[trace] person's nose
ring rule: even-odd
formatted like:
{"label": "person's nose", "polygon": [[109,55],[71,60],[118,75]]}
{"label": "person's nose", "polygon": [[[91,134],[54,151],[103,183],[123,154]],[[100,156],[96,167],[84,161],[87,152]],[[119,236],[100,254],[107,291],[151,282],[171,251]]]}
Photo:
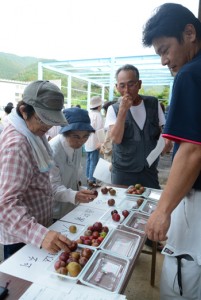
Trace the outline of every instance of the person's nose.
{"label": "person's nose", "polygon": [[129,85],[127,84],[125,84],[125,87],[124,92],[127,94],[129,90]]}
{"label": "person's nose", "polygon": [[161,55],[161,64],[164,66],[168,65],[169,60],[168,60],[167,56],[163,55],[162,57]]}

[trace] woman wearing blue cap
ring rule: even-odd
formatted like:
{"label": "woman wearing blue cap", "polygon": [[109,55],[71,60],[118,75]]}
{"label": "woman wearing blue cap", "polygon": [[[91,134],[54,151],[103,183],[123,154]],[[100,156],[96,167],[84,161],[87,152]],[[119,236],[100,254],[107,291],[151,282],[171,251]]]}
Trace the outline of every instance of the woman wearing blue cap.
{"label": "woman wearing blue cap", "polygon": [[53,190],[54,200],[55,198],[54,213],[54,219],[59,219],[75,207],[73,206],[80,202],[87,203],[96,198],[93,191],[87,190],[79,190],[79,182],[82,170],[81,164],[82,152],[82,147],[89,137],[92,132],[95,132],[94,128],[90,125],[90,119],[87,111],[76,107],[65,109],[63,112],[68,124],[60,130],[60,134],[53,138],[49,143],[53,151],[53,155],[55,162],[55,166],[50,173],[50,178]]}

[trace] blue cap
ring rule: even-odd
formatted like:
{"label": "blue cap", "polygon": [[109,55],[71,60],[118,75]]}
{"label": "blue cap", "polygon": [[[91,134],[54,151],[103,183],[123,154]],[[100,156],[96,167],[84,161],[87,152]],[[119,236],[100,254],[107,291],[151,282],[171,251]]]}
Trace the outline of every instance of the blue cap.
{"label": "blue cap", "polygon": [[74,108],[70,108],[63,110],[63,113],[68,123],[69,124],[61,128],[60,133],[62,133],[70,131],[84,131],[95,132],[94,128],[90,125],[90,119],[88,113],[88,111],[77,107],[72,107]]}

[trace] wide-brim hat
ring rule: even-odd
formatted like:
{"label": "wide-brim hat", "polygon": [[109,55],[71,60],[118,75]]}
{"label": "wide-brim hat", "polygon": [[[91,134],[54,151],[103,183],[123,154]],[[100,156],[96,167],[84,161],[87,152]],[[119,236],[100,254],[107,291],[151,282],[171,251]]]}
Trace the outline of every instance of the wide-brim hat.
{"label": "wide-brim hat", "polygon": [[48,81],[39,80],[31,83],[25,88],[23,95],[23,102],[27,103],[33,107],[36,113],[43,123],[52,126],[61,126],[67,124],[66,119],[62,111],[64,103],[64,96],[58,86]]}
{"label": "wide-brim hat", "polygon": [[101,106],[103,103],[102,99],[100,98],[102,97],[96,96],[95,96],[91,98],[90,101],[90,106],[89,104],[90,109],[93,108],[95,108]]}
{"label": "wide-brim hat", "polygon": [[74,108],[70,108],[63,110],[63,113],[65,117],[68,124],[65,126],[61,128],[60,133],[62,133],[70,131],[84,131],[95,132],[94,128],[91,126],[90,121],[89,115],[87,110],[81,109],[77,107],[72,107]]}

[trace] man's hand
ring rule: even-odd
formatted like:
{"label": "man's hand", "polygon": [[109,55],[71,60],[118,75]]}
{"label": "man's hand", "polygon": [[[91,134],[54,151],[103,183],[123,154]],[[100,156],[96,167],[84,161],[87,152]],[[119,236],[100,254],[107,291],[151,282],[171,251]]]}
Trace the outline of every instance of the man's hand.
{"label": "man's hand", "polygon": [[42,248],[53,254],[54,254],[61,250],[65,251],[70,252],[70,249],[67,247],[70,246],[72,242],[67,238],[65,236],[58,232],[50,230],[46,235],[41,245]]}
{"label": "man's hand", "polygon": [[128,111],[133,104],[133,101],[132,97],[128,94],[126,94],[122,97],[119,109],[121,110]]}
{"label": "man's hand", "polygon": [[81,203],[87,203],[92,201],[97,197],[97,193],[96,195],[93,190],[82,190],[78,192],[77,191],[75,198],[75,200]]}
{"label": "man's hand", "polygon": [[168,238],[167,237],[166,235],[170,225],[170,215],[166,214],[162,212],[158,209],[156,209],[150,216],[146,226],[146,230],[145,231],[149,239],[155,241],[164,241]]}

